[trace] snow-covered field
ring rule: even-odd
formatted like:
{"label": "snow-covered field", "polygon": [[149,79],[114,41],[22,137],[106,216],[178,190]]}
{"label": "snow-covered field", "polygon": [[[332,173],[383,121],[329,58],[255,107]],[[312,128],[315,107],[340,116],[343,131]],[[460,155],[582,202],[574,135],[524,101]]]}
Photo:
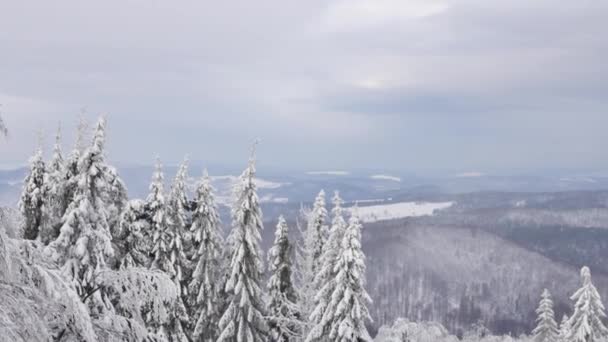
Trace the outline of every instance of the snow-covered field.
{"label": "snow-covered field", "polygon": [[350,173],[346,171],[336,170],[333,170],[329,171],[310,171],[305,174],[312,175],[320,175],[339,176],[345,176],[350,174]]}
{"label": "snow-covered field", "polygon": [[378,175],[374,175],[370,176],[371,179],[376,180],[386,180],[390,181],[401,182],[401,178],[399,177],[389,175],[379,174]]}
{"label": "snow-covered field", "polygon": [[358,207],[357,209],[349,209],[352,210],[357,210],[360,218],[364,222],[373,222],[410,217],[426,216],[433,215],[437,209],[438,210],[446,209],[452,206],[454,202],[404,202],[398,203]]}

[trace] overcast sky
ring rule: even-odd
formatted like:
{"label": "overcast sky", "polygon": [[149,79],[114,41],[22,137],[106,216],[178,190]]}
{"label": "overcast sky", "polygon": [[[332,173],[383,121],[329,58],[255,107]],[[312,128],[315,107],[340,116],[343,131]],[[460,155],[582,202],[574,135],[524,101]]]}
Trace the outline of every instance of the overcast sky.
{"label": "overcast sky", "polygon": [[607,169],[608,159],[608,1],[483,0],[444,1],[440,0],[171,1],[145,0],[65,1],[0,1],[0,99],[2,114],[12,133],[9,140],[0,144],[0,164],[23,163],[36,145],[36,131],[43,130],[50,145],[57,122],[64,123],[66,150],[72,146],[72,131],[81,108],[86,107],[89,118],[107,112],[109,123],[109,157],[120,163],[148,163],[158,154],[168,162],[177,162],[187,153],[194,159],[216,163],[244,163],[252,139],[262,138],[258,157],[269,164],[311,169],[385,168],[408,170],[435,169],[459,169],[463,170],[561,168]]}

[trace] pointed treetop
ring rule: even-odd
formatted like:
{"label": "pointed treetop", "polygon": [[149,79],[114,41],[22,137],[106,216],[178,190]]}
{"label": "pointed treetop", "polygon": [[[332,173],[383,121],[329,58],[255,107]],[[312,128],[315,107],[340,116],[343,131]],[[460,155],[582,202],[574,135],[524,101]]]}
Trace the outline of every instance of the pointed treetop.
{"label": "pointed treetop", "polygon": [[249,163],[249,167],[251,170],[250,175],[252,176],[255,172],[256,155],[257,151],[257,147],[259,144],[261,140],[259,139],[255,139],[251,147]]}
{"label": "pointed treetop", "polygon": [[209,181],[210,176],[209,175],[207,168],[204,168],[203,171],[202,176],[204,180]]}
{"label": "pointed treetop", "polygon": [[89,128],[89,124],[85,116],[86,112],[86,108],[82,108],[79,117],[79,121],[77,126],[76,149],[77,150],[81,152],[84,150],[85,146],[85,138],[87,134],[87,132]]}
{"label": "pointed treetop", "polygon": [[591,281],[591,273],[589,267],[585,266],[581,269],[581,276],[584,285],[589,284]]}
{"label": "pointed treetop", "polygon": [[93,139],[93,144],[94,152],[97,153],[102,153],[105,145],[105,133],[107,121],[106,120],[105,115],[101,115],[96,125],[95,131]]}
{"label": "pointed treetop", "polygon": [[163,173],[163,165],[159,155],[156,158],[155,171],[153,175],[153,181],[162,183],[164,178]]}
{"label": "pointed treetop", "polygon": [[59,121],[57,127],[55,138],[55,142],[58,143],[62,142],[61,141],[62,133],[62,125],[61,121]]}
{"label": "pointed treetop", "polygon": [[2,114],[2,104],[0,104],[0,132],[4,137],[8,136],[8,130],[5,124],[1,114]]}

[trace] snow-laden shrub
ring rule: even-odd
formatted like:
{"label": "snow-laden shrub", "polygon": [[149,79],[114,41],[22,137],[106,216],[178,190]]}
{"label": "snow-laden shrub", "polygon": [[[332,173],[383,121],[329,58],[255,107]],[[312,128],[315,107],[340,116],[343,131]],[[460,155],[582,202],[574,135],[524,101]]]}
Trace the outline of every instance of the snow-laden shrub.
{"label": "snow-laden shrub", "polygon": [[484,336],[480,336],[479,329],[469,332],[460,341],[456,336],[450,335],[448,331],[440,323],[432,322],[411,322],[406,319],[400,318],[391,326],[385,326],[380,329],[375,340],[377,342],[470,342],[531,342],[532,340],[525,336],[516,338],[509,336],[494,336],[488,335]]}
{"label": "snow-laden shrub", "polygon": [[421,322],[419,323],[411,322],[405,319],[399,319],[391,326],[385,326],[380,329],[375,340],[377,342],[458,342],[458,339],[450,334],[441,324],[432,322]]}
{"label": "snow-laden shrub", "polygon": [[53,339],[64,341],[80,341],[85,342],[97,340],[87,308],[81,302],[72,285],[66,281],[57,267],[47,262],[41,252],[41,247],[37,242],[25,240],[8,239],[4,237],[5,251],[10,263],[1,283],[0,297],[3,305],[0,311],[0,336],[16,336],[12,341],[47,341]]}
{"label": "snow-laden shrub", "polygon": [[[151,334],[150,339],[154,335],[181,335],[180,331],[174,332],[174,328],[179,326],[179,322],[184,322],[188,319],[179,294],[179,289],[167,274],[161,271],[132,267],[120,271],[104,270],[100,275],[99,282],[113,304],[117,314],[134,322],[143,327],[147,327]],[[123,339],[130,341],[138,341],[142,339]],[[114,321],[113,324],[122,324],[121,321]]]}

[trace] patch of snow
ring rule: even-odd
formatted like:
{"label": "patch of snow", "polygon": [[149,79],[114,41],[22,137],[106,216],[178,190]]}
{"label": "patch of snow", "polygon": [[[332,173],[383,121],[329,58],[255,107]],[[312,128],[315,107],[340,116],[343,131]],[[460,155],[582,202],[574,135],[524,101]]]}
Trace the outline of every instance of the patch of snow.
{"label": "patch of snow", "polygon": [[[255,181],[256,184],[259,189],[274,189],[278,188],[282,186],[288,185],[291,183],[281,183],[263,179],[260,178],[256,178]],[[223,175],[221,176],[215,176],[211,177],[212,181],[227,182],[233,184],[238,180],[239,176],[229,175]]]}
{"label": "patch of snow", "polygon": [[457,178],[470,178],[481,177],[485,176],[485,174],[480,172],[474,171],[470,171],[472,172],[466,172],[456,175]]}
{"label": "patch of snow", "polygon": [[271,193],[260,198],[260,202],[265,203],[273,203],[284,204],[288,203],[288,198],[282,197],[275,197]]}
{"label": "patch of snow", "polygon": [[559,179],[562,182],[580,182],[590,183],[594,183],[598,182],[594,179],[589,177],[564,177]]}
{"label": "patch of snow", "polygon": [[326,175],[341,176],[345,176],[350,174],[351,173],[347,171],[343,171],[335,170],[333,171],[311,171],[306,173],[309,175]]}
{"label": "patch of snow", "polygon": [[347,209],[351,212],[356,209],[360,218],[363,222],[373,222],[411,217],[428,216],[434,215],[436,211],[446,209],[452,206],[455,202],[402,202],[400,203],[396,203],[359,207],[357,209],[351,208]]}
{"label": "patch of snow", "polygon": [[387,200],[385,199],[365,199],[363,200],[359,200],[347,202],[350,203],[355,204],[360,203],[358,204],[365,203],[379,203],[384,202]]}
{"label": "patch of snow", "polygon": [[398,182],[401,182],[401,178],[399,177],[387,175],[379,174],[377,175],[373,175],[369,178],[376,180],[386,180]]}

